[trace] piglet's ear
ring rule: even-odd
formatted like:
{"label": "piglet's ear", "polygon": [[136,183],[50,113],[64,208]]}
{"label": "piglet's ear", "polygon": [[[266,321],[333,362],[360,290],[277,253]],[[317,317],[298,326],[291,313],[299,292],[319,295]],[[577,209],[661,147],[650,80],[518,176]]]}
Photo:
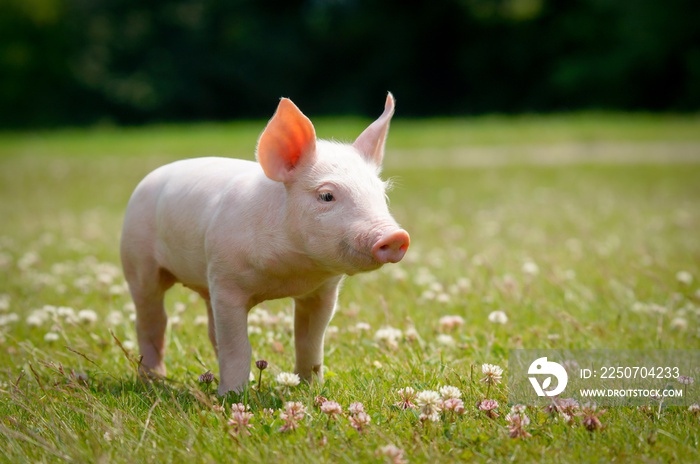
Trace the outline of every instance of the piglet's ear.
{"label": "piglet's ear", "polygon": [[309,160],[315,153],[316,138],[314,128],[311,122],[297,107],[290,99],[282,98],[276,112],[269,122],[260,137],[257,148],[257,158],[267,177],[273,180],[281,182],[287,182],[293,179],[296,168],[302,163]]}
{"label": "piglet's ear", "polygon": [[353,147],[359,151],[366,159],[374,164],[379,168],[381,166],[384,155],[385,144],[391,119],[394,113],[395,101],[392,94],[388,92],[384,111],[381,116],[362,132],[353,144]]}

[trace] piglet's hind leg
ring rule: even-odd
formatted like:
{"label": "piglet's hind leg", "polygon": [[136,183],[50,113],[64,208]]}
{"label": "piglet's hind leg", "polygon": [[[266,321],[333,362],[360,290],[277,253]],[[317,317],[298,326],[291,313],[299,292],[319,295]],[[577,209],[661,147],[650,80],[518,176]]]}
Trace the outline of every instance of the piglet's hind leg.
{"label": "piglet's hind leg", "polygon": [[164,306],[164,292],[173,285],[174,279],[170,274],[162,270],[158,270],[151,274],[151,279],[127,279],[136,310],[136,330],[139,347],[142,358],[141,365],[142,372],[150,375],[165,376],[166,370],[164,362],[165,342],[165,335],[167,324],[167,316]]}

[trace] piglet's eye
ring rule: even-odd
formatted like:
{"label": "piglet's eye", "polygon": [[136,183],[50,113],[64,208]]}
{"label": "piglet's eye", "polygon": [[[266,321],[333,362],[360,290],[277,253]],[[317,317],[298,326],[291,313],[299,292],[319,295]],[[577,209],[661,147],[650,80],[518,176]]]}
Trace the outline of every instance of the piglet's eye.
{"label": "piglet's eye", "polygon": [[330,202],[334,201],[334,197],[332,193],[330,192],[322,192],[320,193],[319,194],[319,200],[325,202]]}

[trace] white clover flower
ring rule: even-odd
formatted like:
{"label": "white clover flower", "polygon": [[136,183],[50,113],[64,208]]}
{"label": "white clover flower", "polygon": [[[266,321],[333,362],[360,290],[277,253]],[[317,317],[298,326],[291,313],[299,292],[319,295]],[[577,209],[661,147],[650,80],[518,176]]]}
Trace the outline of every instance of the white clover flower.
{"label": "white clover flower", "polygon": [[401,330],[391,327],[384,327],[375,332],[374,339],[380,342],[382,342],[390,348],[394,349],[398,348],[398,342],[403,334]]}
{"label": "white clover flower", "polygon": [[682,317],[675,317],[670,323],[670,327],[675,330],[681,331],[685,331],[687,329],[688,323],[686,319]]}
{"label": "white clover flower", "polygon": [[525,274],[532,276],[539,274],[539,268],[537,264],[535,262],[531,261],[527,261],[523,264],[522,268],[522,272]]}
{"label": "white clover flower", "polygon": [[108,315],[107,317],[107,321],[108,325],[112,326],[121,325],[124,319],[123,313],[119,311],[111,311]]}
{"label": "white clover flower", "polygon": [[87,324],[91,324],[97,322],[98,318],[97,313],[90,309],[83,309],[78,312],[77,317],[79,322]]}
{"label": "white clover flower", "polygon": [[233,404],[231,417],[228,422],[228,424],[232,429],[234,435],[244,434],[245,435],[251,435],[250,429],[254,427],[250,422],[254,417],[253,413],[248,411],[246,406],[240,404],[234,405]]}
{"label": "white clover flower", "polygon": [[10,313],[0,315],[0,327],[16,322],[19,320],[19,316],[15,313],[12,312]]}
{"label": "white clover flower", "polygon": [[[259,335],[263,333],[261,328],[257,326],[249,325],[247,329],[249,335],[255,334]],[[205,322],[200,322],[200,326],[201,325],[207,324],[207,321],[203,321]],[[195,325],[196,323],[198,321],[195,321]]]}
{"label": "white clover flower", "polygon": [[114,280],[114,276],[108,273],[103,272],[96,274],[96,278],[97,282],[105,286],[111,286]]}
{"label": "white clover flower", "polygon": [[270,318],[268,311],[263,308],[256,308],[249,314],[248,321],[249,324],[262,325],[266,324]]}
{"label": "white clover flower", "polygon": [[115,296],[122,295],[127,293],[128,289],[125,285],[111,285],[109,288],[109,294]]}
{"label": "white clover flower", "polygon": [[471,289],[472,285],[471,280],[467,278],[463,277],[462,277],[457,280],[456,284],[458,289],[462,291],[467,291]]}
{"label": "white clover flower", "polygon": [[388,444],[379,448],[375,453],[376,456],[382,456],[387,457],[390,463],[397,464],[404,464],[408,462],[405,458],[403,449],[399,448],[392,444]]}
{"label": "white clover flower", "polygon": [[306,413],[306,407],[300,402],[287,402],[285,405],[284,410],[280,410],[279,417],[285,422],[279,430],[281,432],[292,431],[298,428],[299,426],[298,422],[302,420]]}
{"label": "white clover flower", "polygon": [[126,340],[122,342],[122,346],[127,350],[132,350],[135,348],[135,344],[133,341],[129,340]]}
{"label": "white clover flower", "polygon": [[369,323],[363,322],[358,322],[354,327],[356,331],[360,332],[361,331],[367,331],[371,330],[371,327]]}
{"label": "white clover flower", "polygon": [[333,335],[339,333],[339,327],[334,325],[328,325],[326,329],[326,335]]}
{"label": "white clover flower", "polygon": [[324,401],[320,406],[321,411],[328,415],[335,420],[335,416],[342,414],[342,408],[340,404],[334,401]]}
{"label": "white clover flower", "polygon": [[60,277],[65,276],[75,271],[75,267],[74,263],[70,262],[61,262],[52,264],[50,273]]}
{"label": "white clover flower", "polygon": [[430,390],[425,390],[418,393],[415,398],[416,404],[421,412],[420,416],[421,420],[429,420],[434,422],[439,421],[440,417],[439,414],[442,409],[442,398],[438,392]]}
{"label": "white clover flower", "polygon": [[246,412],[250,410],[250,406],[249,405],[245,405],[242,403],[235,403],[231,405],[232,412]]}
{"label": "white clover flower", "polygon": [[630,310],[636,313],[643,313],[647,311],[647,307],[645,303],[637,301],[635,301],[632,305]]}
{"label": "white clover flower", "polygon": [[455,345],[455,341],[453,337],[451,335],[447,334],[439,334],[436,338],[437,343],[441,345],[449,347]]}
{"label": "white clover flower", "polygon": [[421,413],[418,418],[422,421],[426,421],[437,422],[440,420],[440,413],[436,412],[434,413],[429,414]]}
{"label": "white clover flower", "polygon": [[485,411],[492,417],[496,417],[499,415],[495,411],[499,406],[498,400],[489,399],[485,399],[478,403],[478,409]]}
{"label": "white clover flower", "polygon": [[268,312],[263,310],[260,314],[260,324],[265,327],[272,327],[277,325],[280,321],[280,314],[271,314]]}
{"label": "white clover flower", "polygon": [[288,314],[281,312],[277,314],[279,315],[281,328],[285,329],[289,331],[292,331],[294,326],[294,321],[293,317],[289,314]]}
{"label": "white clover flower", "polygon": [[73,286],[84,293],[88,293],[91,289],[93,284],[92,283],[92,278],[89,276],[83,276],[74,280]]}
{"label": "white clover flower", "polygon": [[451,300],[449,294],[442,292],[440,293],[438,293],[436,297],[436,301],[440,303],[444,303],[445,304],[450,302]]}
{"label": "white clover flower", "polygon": [[439,411],[439,406],[441,401],[441,397],[439,393],[435,391],[431,390],[424,390],[419,392],[416,396],[416,404],[420,407],[430,407],[435,409]]}
{"label": "white clover flower", "polygon": [[569,424],[573,424],[576,416],[570,414],[562,411],[559,414],[558,418],[561,419],[564,423]]}
{"label": "white clover flower", "polygon": [[48,315],[42,310],[34,310],[26,319],[25,321],[27,325],[36,327],[40,326],[44,324],[48,318]]}
{"label": "white clover flower", "polygon": [[53,342],[58,341],[60,337],[59,336],[57,333],[53,332],[47,332],[44,336],[44,340],[47,342]]}
{"label": "white clover flower", "polygon": [[443,400],[452,399],[457,399],[461,398],[461,391],[456,387],[448,385],[439,388],[439,392]]}
{"label": "white clover flower", "polygon": [[[194,322],[193,322],[195,326],[200,326],[209,324],[208,323],[208,316],[204,315],[199,315],[195,317]],[[249,328],[250,330],[250,325]]]}
{"label": "white clover flower", "polygon": [[59,316],[63,318],[67,321],[75,321],[76,319],[76,314],[74,308],[62,306],[57,308],[56,313]]}
{"label": "white clover flower", "polygon": [[48,317],[57,315],[58,309],[58,308],[52,305],[44,305],[41,309],[46,316],[48,319]]}
{"label": "white clover flower", "polygon": [[414,342],[420,339],[419,333],[418,332],[415,327],[412,326],[407,328],[404,335],[405,335],[406,340],[410,342]]}
{"label": "white clover flower", "polygon": [[20,270],[25,271],[29,270],[29,269],[40,261],[39,255],[35,251],[31,251],[24,254],[17,262],[17,264]]}
{"label": "white clover flower", "polygon": [[[519,414],[522,415],[526,410],[526,405],[520,404],[516,404],[511,407],[511,413],[515,414]],[[507,416],[506,419],[507,421]]]}
{"label": "white clover flower", "polygon": [[430,284],[430,289],[433,291],[437,294],[443,292],[444,288],[442,284],[438,282],[434,282]]}
{"label": "white clover flower", "polygon": [[396,392],[400,398],[400,402],[394,404],[402,409],[406,409],[415,407],[415,404],[411,401],[415,400],[416,394],[415,390],[411,387],[407,387],[400,389]]}
{"label": "white clover flower", "polygon": [[440,318],[438,322],[441,329],[448,331],[459,327],[464,324],[464,320],[461,316],[457,315],[447,315]]}
{"label": "white clover flower", "polygon": [[465,412],[464,404],[462,400],[457,398],[449,398],[443,401],[442,407],[443,411],[448,412],[453,412],[459,415],[464,414]]}
{"label": "white clover flower", "polygon": [[371,418],[368,414],[363,411],[352,415],[349,419],[351,426],[357,430],[358,432],[362,432],[365,428],[367,428],[371,422]]}
{"label": "white clover flower", "polygon": [[691,285],[693,281],[693,277],[691,273],[687,271],[680,271],[676,273],[676,280],[681,283],[685,285]]}
{"label": "white clover flower", "polygon": [[530,420],[528,416],[523,413],[507,413],[505,420],[509,423],[508,427],[509,431],[509,437],[516,439],[517,438],[526,438],[531,437],[531,434],[526,431],[526,427],[530,424]]}
{"label": "white clover flower", "polygon": [[488,316],[488,320],[493,323],[500,324],[505,324],[508,322],[508,318],[505,312],[498,310],[499,311],[494,311],[489,314]]}
{"label": "white clover flower", "polygon": [[517,282],[515,278],[509,274],[505,274],[502,278],[502,283],[505,288],[509,290],[512,290],[516,288],[517,284]]}
{"label": "white clover flower", "polygon": [[296,416],[297,420],[303,419],[304,414],[306,414],[306,407],[303,403],[299,402],[285,402],[285,408],[284,412],[290,415]]}
{"label": "white clover flower", "polygon": [[354,402],[349,405],[348,410],[350,414],[358,414],[361,412],[365,412],[364,407],[364,405],[360,402]]}
{"label": "white clover flower", "polygon": [[500,383],[502,377],[503,371],[500,366],[486,363],[482,365],[482,373],[484,376],[481,381],[492,385]]}
{"label": "white clover flower", "polygon": [[300,381],[300,377],[294,373],[282,372],[276,376],[276,382],[281,385],[285,387],[293,387],[299,385]]}

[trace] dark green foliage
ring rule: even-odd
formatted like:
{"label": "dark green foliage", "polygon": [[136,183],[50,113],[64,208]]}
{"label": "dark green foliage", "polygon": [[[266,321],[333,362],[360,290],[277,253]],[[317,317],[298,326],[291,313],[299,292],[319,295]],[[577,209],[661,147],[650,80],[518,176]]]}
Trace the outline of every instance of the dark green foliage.
{"label": "dark green foliage", "polygon": [[700,3],[694,0],[577,0],[443,0],[439,1],[311,0],[304,1],[250,0],[4,0],[0,7],[0,128],[109,122],[128,123],[169,120],[220,119],[270,116],[279,96],[291,96],[308,114],[376,114],[385,91],[392,90],[400,101],[402,115],[432,115],[601,109],[694,111],[700,108]]}

